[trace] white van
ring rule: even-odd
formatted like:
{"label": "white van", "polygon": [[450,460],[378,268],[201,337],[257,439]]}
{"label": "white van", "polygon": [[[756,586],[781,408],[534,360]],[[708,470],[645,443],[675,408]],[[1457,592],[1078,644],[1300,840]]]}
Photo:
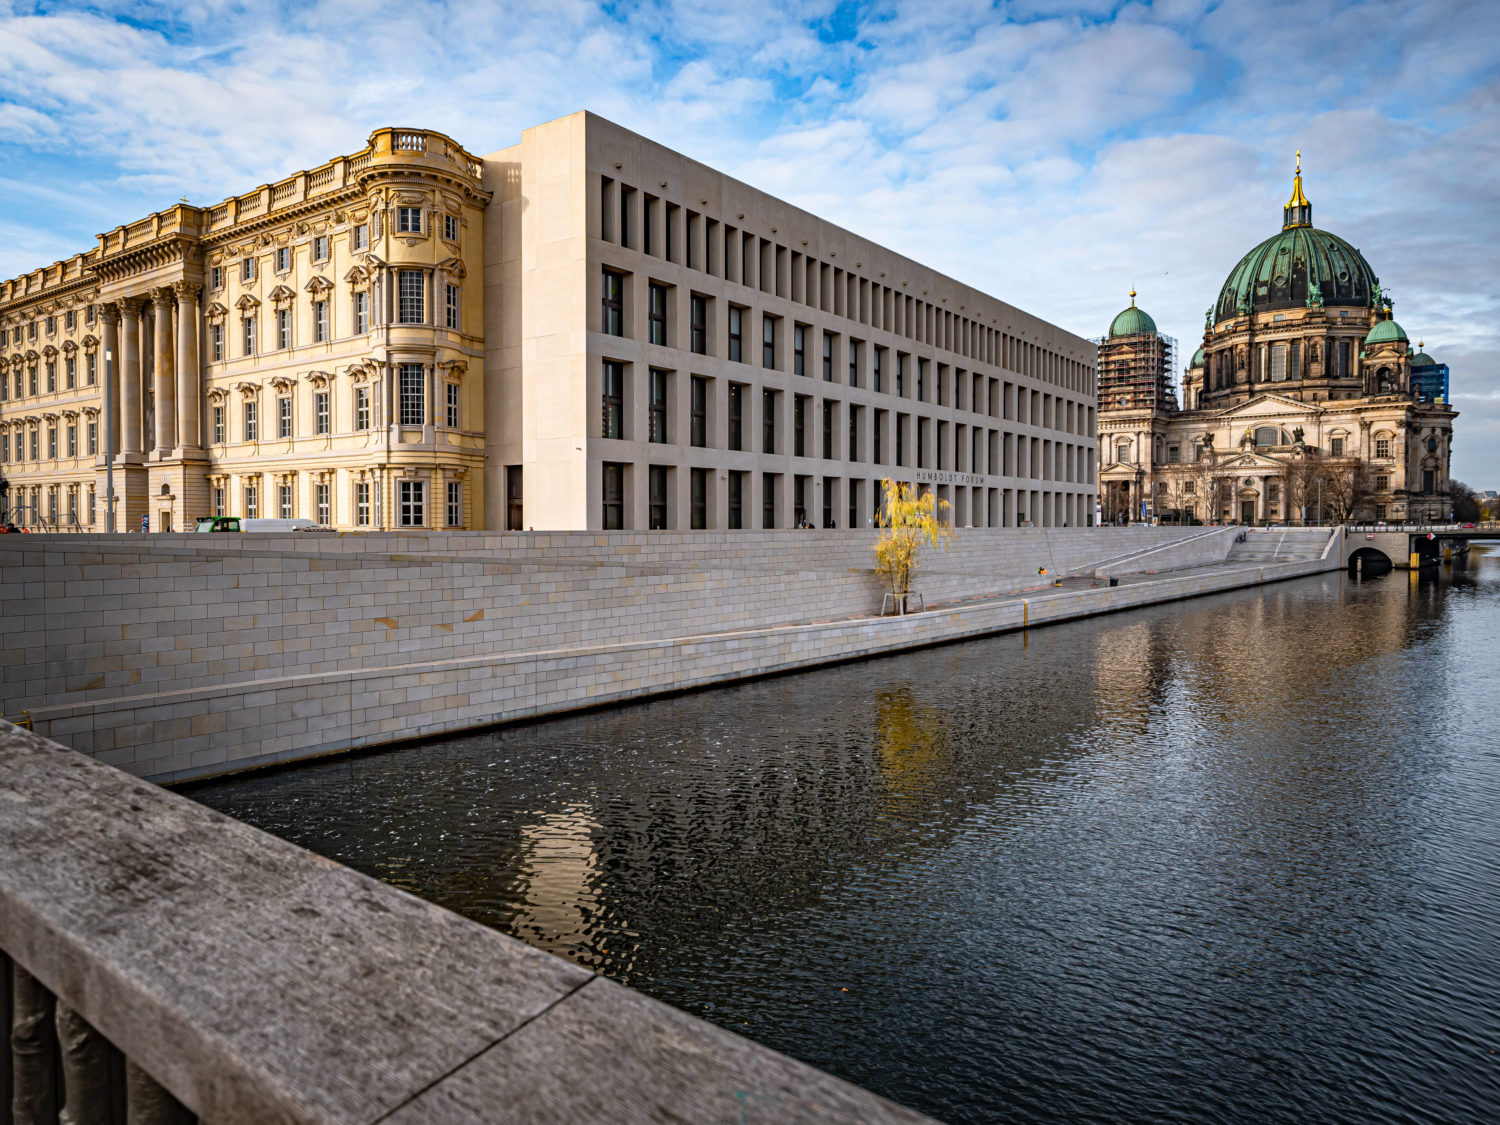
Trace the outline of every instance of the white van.
{"label": "white van", "polygon": [[306,518],[242,518],[240,522],[241,530],[248,533],[280,533],[325,530],[330,529],[320,527],[314,520]]}

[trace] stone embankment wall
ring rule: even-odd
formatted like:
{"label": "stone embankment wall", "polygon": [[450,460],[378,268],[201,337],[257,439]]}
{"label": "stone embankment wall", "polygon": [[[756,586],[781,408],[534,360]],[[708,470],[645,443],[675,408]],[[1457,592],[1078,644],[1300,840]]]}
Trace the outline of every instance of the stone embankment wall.
{"label": "stone embankment wall", "polygon": [[[980,602],[1038,584],[1037,569],[1080,574],[1145,556],[1140,571],[1195,565],[1220,539],[1196,529],[963,529],[949,552],[930,555],[918,584],[931,603],[966,603],[902,620],[872,618],[882,591],[870,564],[871,532],[440,534],[345,536],[0,536],[0,714],[29,711],[40,733],[153,780],[179,780],[356,747],[370,746],[1012,628],[1022,620],[1019,602]],[[1177,592],[1133,586],[1038,598],[1029,610],[1033,623],[1225,588],[1200,575]],[[1259,580],[1242,570],[1231,586]]]}

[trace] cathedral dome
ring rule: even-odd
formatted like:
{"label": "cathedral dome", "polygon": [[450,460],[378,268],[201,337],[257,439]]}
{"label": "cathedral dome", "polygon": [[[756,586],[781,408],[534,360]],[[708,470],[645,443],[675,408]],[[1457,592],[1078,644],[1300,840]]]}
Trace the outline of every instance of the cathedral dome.
{"label": "cathedral dome", "polygon": [[1292,197],[1284,209],[1284,229],[1248,252],[1232,270],[1221,289],[1214,311],[1215,324],[1254,312],[1318,305],[1366,309],[1375,306],[1379,280],[1359,250],[1334,234],[1311,226],[1311,207],[1301,190],[1300,157]]}
{"label": "cathedral dome", "polygon": [[1390,342],[1408,342],[1408,337],[1399,324],[1392,319],[1387,319],[1379,322],[1373,327],[1365,339],[1366,345]]}
{"label": "cathedral dome", "polygon": [[1136,293],[1132,288],[1130,293],[1131,303],[1129,307],[1118,314],[1111,323],[1108,334],[1109,338],[1148,334],[1154,334],[1158,331],[1154,321],[1144,310],[1136,308],[1134,301]]}
{"label": "cathedral dome", "polygon": [[1189,369],[1198,369],[1205,366],[1205,354],[1203,349],[1200,345],[1194,353],[1189,364]]}

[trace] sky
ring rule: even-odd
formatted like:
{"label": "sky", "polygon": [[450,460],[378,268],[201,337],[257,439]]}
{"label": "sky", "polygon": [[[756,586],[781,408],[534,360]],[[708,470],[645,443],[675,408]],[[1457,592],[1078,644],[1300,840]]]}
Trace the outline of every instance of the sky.
{"label": "sky", "polygon": [[479,154],[515,143],[522,129],[585,108],[1084,336],[1100,336],[1135,286],[1139,304],[1191,355],[1222,281],[1246,250],[1278,231],[1298,148],[1315,223],[1359,246],[1394,299],[1396,319],[1450,370],[1457,422],[1452,473],[1476,488],[1500,485],[1500,0],[1165,0],[1159,3],[777,0],[715,4],[706,0],[554,0],[550,4],[357,0],[48,3],[0,0],[0,277],[10,277],[92,247],[96,235],[186,197],[204,206],[361,147],[371,129],[394,124],[439,129]]}

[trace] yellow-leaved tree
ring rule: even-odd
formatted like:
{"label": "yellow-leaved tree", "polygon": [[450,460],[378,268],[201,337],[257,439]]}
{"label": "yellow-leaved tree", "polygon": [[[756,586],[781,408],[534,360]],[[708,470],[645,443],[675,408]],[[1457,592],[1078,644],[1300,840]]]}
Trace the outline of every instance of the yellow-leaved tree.
{"label": "yellow-leaved tree", "polygon": [[887,580],[898,613],[905,613],[912,582],[918,568],[918,556],[924,542],[931,546],[943,545],[944,550],[953,535],[953,527],[943,518],[949,503],[937,499],[931,491],[919,496],[912,484],[884,480],[885,511],[880,535],[874,547],[875,570]]}

